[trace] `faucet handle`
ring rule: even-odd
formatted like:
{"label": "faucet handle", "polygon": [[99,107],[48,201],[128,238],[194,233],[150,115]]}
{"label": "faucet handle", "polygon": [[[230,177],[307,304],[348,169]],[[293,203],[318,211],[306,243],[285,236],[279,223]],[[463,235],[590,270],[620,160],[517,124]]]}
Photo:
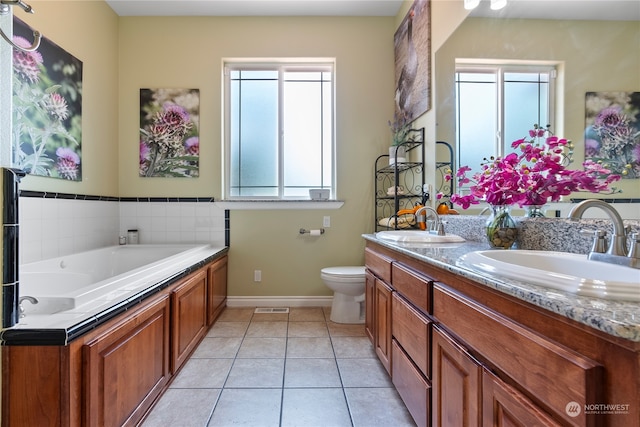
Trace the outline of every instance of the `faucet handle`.
{"label": "faucet handle", "polygon": [[636,258],[636,259],[640,258],[640,233],[636,231],[628,233],[628,237],[630,242],[630,247],[627,256],[630,258]]}
{"label": "faucet handle", "polygon": [[582,229],[579,233],[587,235],[592,235],[594,238],[592,246],[589,252],[601,253],[605,253],[607,250],[607,231],[599,229],[595,230],[589,229]]}

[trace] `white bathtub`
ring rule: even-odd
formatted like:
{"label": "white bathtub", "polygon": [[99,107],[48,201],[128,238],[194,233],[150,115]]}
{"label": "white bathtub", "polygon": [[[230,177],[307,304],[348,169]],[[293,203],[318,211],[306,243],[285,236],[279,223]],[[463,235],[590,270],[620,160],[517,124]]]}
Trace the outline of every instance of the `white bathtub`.
{"label": "white bathtub", "polygon": [[26,315],[19,323],[26,325],[33,322],[34,318],[62,313],[75,317],[84,314],[91,314],[120,302],[179,273],[205,259],[221,251],[225,248],[200,244],[198,245],[128,245],[108,247],[56,258],[21,265],[19,272],[19,296],[31,296],[38,299],[38,304],[32,304],[27,301],[22,302]]}

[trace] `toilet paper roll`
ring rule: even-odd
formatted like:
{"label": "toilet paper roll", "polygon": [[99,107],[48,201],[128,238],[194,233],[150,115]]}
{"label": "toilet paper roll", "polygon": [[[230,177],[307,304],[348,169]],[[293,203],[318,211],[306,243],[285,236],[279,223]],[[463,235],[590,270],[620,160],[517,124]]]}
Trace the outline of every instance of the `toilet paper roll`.
{"label": "toilet paper roll", "polygon": [[313,229],[309,231],[309,232],[311,236],[320,236],[322,234],[320,229]]}

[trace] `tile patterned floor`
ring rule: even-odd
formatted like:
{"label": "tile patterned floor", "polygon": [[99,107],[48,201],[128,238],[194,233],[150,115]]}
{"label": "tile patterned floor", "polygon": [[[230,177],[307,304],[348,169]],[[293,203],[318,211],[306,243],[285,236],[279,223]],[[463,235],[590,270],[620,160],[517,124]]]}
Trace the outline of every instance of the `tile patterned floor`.
{"label": "tile patterned floor", "polygon": [[291,308],[290,313],[254,314],[254,308],[227,308],[222,314],[145,421],[143,427],[238,426],[366,427],[381,426],[416,426],[376,356],[372,346],[365,334],[363,325],[341,325],[329,321],[329,308]]}

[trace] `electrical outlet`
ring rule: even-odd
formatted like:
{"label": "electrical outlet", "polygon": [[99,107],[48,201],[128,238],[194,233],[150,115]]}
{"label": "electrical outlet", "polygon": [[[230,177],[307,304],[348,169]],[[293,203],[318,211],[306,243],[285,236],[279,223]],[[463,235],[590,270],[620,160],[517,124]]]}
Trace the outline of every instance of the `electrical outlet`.
{"label": "electrical outlet", "polygon": [[254,270],[254,282],[261,282],[261,270]]}
{"label": "electrical outlet", "polygon": [[330,216],[324,216],[323,219],[323,227],[328,228],[331,226]]}

